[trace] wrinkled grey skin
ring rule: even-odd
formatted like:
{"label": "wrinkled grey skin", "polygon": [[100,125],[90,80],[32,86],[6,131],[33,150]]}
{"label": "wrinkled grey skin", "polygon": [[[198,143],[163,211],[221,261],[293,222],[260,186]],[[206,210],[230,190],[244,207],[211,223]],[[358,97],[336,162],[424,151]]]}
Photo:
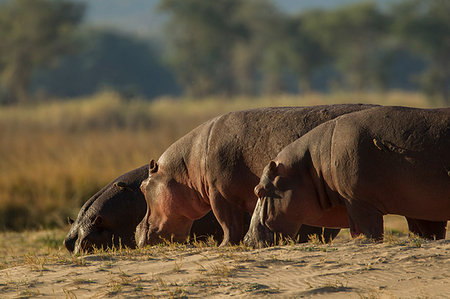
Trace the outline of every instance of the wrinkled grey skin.
{"label": "wrinkled grey skin", "polygon": [[450,109],[417,109],[402,107],[376,107],[370,109],[345,115],[320,125],[283,149],[265,168],[261,176],[260,182],[255,188],[255,192],[259,198],[244,242],[251,246],[270,244],[273,233],[280,233],[287,236],[293,236],[300,225],[305,224],[332,227],[349,227],[352,235],[364,234],[368,238],[383,240],[383,215],[394,214],[406,216],[410,229],[427,238],[445,238],[445,227],[450,215],[450,121]]}
{"label": "wrinkled grey skin", "polygon": [[[173,239],[181,242],[186,238],[192,221],[200,217],[212,209],[224,232],[224,238],[221,245],[236,244],[243,240],[245,229],[244,216],[253,212],[257,199],[253,192],[253,188],[259,181],[259,177],[266,163],[275,156],[284,147],[320,124],[344,114],[369,108],[374,105],[330,105],[306,107],[265,108],[229,113],[215,118],[199,126],[170,146],[157,161],[151,161],[149,177],[142,184],[141,188],[147,199],[147,213],[135,232],[138,246],[160,243],[162,239]],[[300,233],[300,241],[306,241],[309,233],[322,234],[322,228],[302,227],[305,231]],[[339,230],[326,230],[327,239],[336,235]]]}
{"label": "wrinkled grey skin", "polygon": [[[70,252],[77,253],[82,250],[87,252],[91,251],[95,248],[110,248],[113,244],[117,249],[120,245],[132,248],[136,247],[134,236],[137,224],[141,221],[145,214],[146,208],[145,198],[140,189],[141,182],[148,177],[148,164],[120,176],[111,182],[92,197],[83,205],[75,221],[69,220],[72,225],[69,232],[64,240],[64,244]],[[222,232],[220,226],[212,213],[209,213],[202,218],[195,221],[191,229],[191,239],[205,240],[211,235],[219,243],[222,239]]]}

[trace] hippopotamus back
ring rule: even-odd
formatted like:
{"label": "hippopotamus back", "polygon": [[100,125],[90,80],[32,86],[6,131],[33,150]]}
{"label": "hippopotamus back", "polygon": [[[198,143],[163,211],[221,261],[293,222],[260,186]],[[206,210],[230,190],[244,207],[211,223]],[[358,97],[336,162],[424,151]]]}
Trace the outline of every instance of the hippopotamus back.
{"label": "hippopotamus back", "polygon": [[213,186],[227,198],[233,198],[237,204],[247,211],[253,211],[256,201],[253,188],[259,182],[259,178],[267,162],[274,158],[284,147],[324,122],[342,115],[374,107],[374,105],[352,104],[343,104],[341,105],[330,105],[306,107],[289,107],[263,108],[229,113],[217,118],[211,128],[206,154],[205,167],[210,187]]}

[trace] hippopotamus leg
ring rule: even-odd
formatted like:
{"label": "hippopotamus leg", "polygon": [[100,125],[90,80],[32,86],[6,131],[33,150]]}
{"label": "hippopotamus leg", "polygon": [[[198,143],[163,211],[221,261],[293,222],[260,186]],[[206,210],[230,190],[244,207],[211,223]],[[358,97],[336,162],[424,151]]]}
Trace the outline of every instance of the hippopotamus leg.
{"label": "hippopotamus leg", "polygon": [[420,236],[422,238],[434,240],[445,239],[446,231],[447,221],[432,221],[417,219],[406,217],[408,224],[409,231]]}
{"label": "hippopotamus leg", "polygon": [[228,244],[239,244],[243,237],[245,232],[244,229],[244,225],[245,211],[223,198],[223,196],[218,191],[212,191],[210,197],[211,195],[210,201],[212,210],[223,230],[223,239],[220,247]]}
{"label": "hippopotamus leg", "polygon": [[217,220],[211,210],[206,215],[199,219],[194,221],[191,228],[190,236],[190,240],[203,241],[208,241],[211,235],[216,242],[221,242],[223,238],[223,233],[221,227],[217,221]]}
{"label": "hippopotamus leg", "polygon": [[353,200],[346,203],[348,212],[350,227],[350,232],[353,238],[354,237],[360,234],[363,234],[367,237],[376,241],[383,241],[383,215],[377,209],[370,205],[364,202],[360,201]]}
{"label": "hippopotamus leg", "polygon": [[310,236],[315,235],[319,237],[322,242],[327,243],[331,242],[338,234],[340,231],[340,229],[328,228],[317,227],[306,225],[302,225],[299,230],[298,235],[297,233],[299,243],[305,243],[309,241]]}

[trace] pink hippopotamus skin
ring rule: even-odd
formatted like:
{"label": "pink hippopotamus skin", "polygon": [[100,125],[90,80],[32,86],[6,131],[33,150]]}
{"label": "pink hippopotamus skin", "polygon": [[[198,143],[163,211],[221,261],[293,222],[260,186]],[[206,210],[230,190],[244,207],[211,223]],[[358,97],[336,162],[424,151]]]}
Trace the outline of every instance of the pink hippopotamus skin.
{"label": "pink hippopotamus skin", "polygon": [[[264,108],[230,113],[219,116],[202,124],[174,143],[161,155],[157,162],[152,160],[149,169],[149,177],[140,185],[147,202],[147,212],[136,231],[136,239],[138,246],[158,243],[165,239],[183,242],[188,235],[192,222],[212,210],[223,230],[223,240],[221,245],[240,243],[246,233],[245,215],[252,213],[257,201],[253,188],[259,181],[259,177],[266,163],[271,159],[283,148],[318,125],[341,115],[374,107],[374,105],[350,104],[304,107]],[[300,241],[307,241],[310,234],[322,234],[322,227],[301,226],[299,233]],[[329,239],[336,235],[339,230],[325,230],[325,238]]]}
{"label": "pink hippopotamus skin", "polygon": [[260,182],[255,188],[255,192],[259,198],[244,242],[249,245],[270,244],[274,233],[280,233],[287,236],[293,236],[300,225],[304,224],[330,227],[349,227],[352,235],[362,234],[376,240],[383,240],[383,214],[396,214],[406,216],[411,230],[427,238],[445,238],[446,223],[450,218],[450,108],[434,109],[418,109],[403,107],[375,107],[366,110],[345,115],[329,121],[315,128],[294,142],[285,147],[274,159],[267,164],[261,176]]}

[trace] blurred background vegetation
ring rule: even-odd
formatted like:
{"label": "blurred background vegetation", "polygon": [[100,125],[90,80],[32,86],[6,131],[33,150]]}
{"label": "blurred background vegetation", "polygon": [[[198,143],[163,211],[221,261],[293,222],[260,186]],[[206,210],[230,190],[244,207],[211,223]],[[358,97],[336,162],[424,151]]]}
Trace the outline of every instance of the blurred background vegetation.
{"label": "blurred background vegetation", "polygon": [[159,156],[170,144],[206,119],[228,111],[265,106],[305,105],[358,102],[427,107],[446,106],[450,105],[450,0],[380,0],[376,1],[342,0],[299,1],[291,0],[131,0],[127,1],[115,0],[0,0],[0,230],[64,226],[65,216],[75,217],[79,208],[92,194],[120,174],[138,167]]}
{"label": "blurred background vegetation", "polygon": [[[449,104],[450,68],[450,2],[445,0],[342,1],[234,0],[207,1],[201,0],[102,1],[32,0],[2,0],[0,5],[0,65],[1,103],[12,103],[57,97],[62,98],[85,96],[104,89],[114,89],[127,97],[140,96],[150,99],[164,95],[187,95],[192,97],[249,95],[256,96],[269,94],[350,91],[372,91],[383,92],[394,89],[425,92],[437,101]],[[145,19],[149,28],[142,28]]]}

